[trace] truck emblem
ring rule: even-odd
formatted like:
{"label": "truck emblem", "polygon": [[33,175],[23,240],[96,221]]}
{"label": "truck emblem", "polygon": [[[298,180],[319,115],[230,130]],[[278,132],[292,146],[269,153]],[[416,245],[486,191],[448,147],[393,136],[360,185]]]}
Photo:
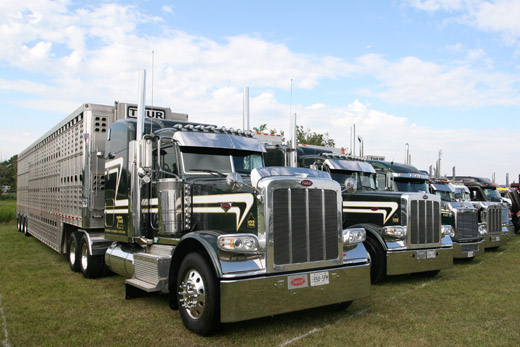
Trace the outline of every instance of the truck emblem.
{"label": "truck emblem", "polygon": [[313,182],[310,180],[302,180],[300,183],[301,185],[305,187],[309,187],[313,185]]}
{"label": "truck emblem", "polygon": [[231,203],[225,202],[223,203],[221,203],[221,207],[226,213],[231,207]]}
{"label": "truck emblem", "polygon": [[294,286],[300,286],[304,284],[305,284],[306,280],[306,279],[302,277],[297,277],[299,278],[295,278],[291,280],[291,285]]}
{"label": "truck emblem", "polygon": [[423,199],[427,200],[429,198],[427,197],[429,196],[425,195],[424,194]]}

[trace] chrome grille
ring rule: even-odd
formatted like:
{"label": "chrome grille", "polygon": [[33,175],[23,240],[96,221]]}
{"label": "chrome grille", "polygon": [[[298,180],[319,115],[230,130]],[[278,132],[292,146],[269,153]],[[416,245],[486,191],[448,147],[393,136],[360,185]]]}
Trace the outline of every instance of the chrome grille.
{"label": "chrome grille", "polygon": [[320,189],[298,189],[277,189],[273,191],[273,225],[274,261],[276,265],[293,264],[314,261],[337,259],[338,255],[338,225],[337,196],[335,191]]}
{"label": "chrome grille", "polygon": [[409,229],[410,237],[410,241],[412,245],[429,244],[440,243],[440,205],[438,201],[420,200],[411,200],[410,203]]}
{"label": "chrome grille", "polygon": [[490,233],[497,232],[501,232],[501,221],[502,217],[501,215],[502,213],[501,208],[489,208],[488,211],[488,232]]}
{"label": "chrome grille", "polygon": [[472,245],[462,245],[461,247],[461,251],[464,252],[478,251],[479,250],[479,246],[478,244],[474,244]]}
{"label": "chrome grille", "polygon": [[456,227],[455,234],[458,239],[463,239],[476,238],[479,236],[478,229],[478,217],[477,212],[466,212],[462,213],[457,211],[456,218]]}

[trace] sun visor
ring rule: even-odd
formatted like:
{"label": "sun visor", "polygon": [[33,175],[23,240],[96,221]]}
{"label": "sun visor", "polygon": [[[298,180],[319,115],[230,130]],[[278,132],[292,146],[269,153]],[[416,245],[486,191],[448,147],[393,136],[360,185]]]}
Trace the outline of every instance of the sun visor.
{"label": "sun visor", "polygon": [[265,152],[265,148],[259,139],[244,136],[232,135],[224,133],[178,131],[173,135],[173,139],[178,142],[180,146],[193,147],[204,147],[228,149],[231,149],[258,152]]}

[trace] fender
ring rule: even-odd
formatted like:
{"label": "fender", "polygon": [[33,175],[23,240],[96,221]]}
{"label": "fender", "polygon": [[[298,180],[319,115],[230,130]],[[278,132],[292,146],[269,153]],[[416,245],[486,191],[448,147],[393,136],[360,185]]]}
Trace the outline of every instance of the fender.
{"label": "fender", "polygon": [[168,284],[170,291],[173,295],[170,295],[170,308],[175,310],[178,309],[176,297],[177,295],[175,290],[178,270],[183,258],[189,253],[197,250],[202,252],[206,256],[213,266],[216,276],[218,279],[222,278],[222,268],[218,257],[217,238],[220,234],[216,231],[207,230],[209,231],[190,232],[182,237],[172,253],[172,259],[170,265]]}
{"label": "fender", "polygon": [[377,225],[373,224],[357,224],[349,227],[351,228],[356,227],[360,227],[365,228],[365,229],[367,233],[367,237],[368,239],[369,235],[375,237],[373,238],[377,239],[383,249],[386,251],[388,250],[386,243],[381,235],[381,227]]}

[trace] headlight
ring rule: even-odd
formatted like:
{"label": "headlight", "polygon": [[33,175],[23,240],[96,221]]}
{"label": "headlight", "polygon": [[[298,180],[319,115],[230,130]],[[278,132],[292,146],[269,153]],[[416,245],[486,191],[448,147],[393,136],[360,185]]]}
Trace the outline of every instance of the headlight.
{"label": "headlight", "polygon": [[239,253],[255,253],[259,251],[259,243],[258,239],[255,235],[247,234],[232,234],[230,235],[222,235],[218,236],[217,242],[218,248],[224,251]]}
{"label": "headlight", "polygon": [[454,237],[455,235],[455,233],[453,227],[450,225],[442,225],[441,228],[441,232],[443,236],[447,236]]}
{"label": "headlight", "polygon": [[350,228],[348,229],[344,229],[343,232],[343,241],[344,245],[350,245],[360,243],[366,240],[366,232],[364,228]]}
{"label": "headlight", "polygon": [[406,226],[386,226],[382,228],[383,233],[385,236],[389,236],[400,239],[405,239],[407,234],[407,230]]}
{"label": "headlight", "polygon": [[478,228],[480,234],[483,235],[487,234],[487,224],[485,223],[479,223]]}

